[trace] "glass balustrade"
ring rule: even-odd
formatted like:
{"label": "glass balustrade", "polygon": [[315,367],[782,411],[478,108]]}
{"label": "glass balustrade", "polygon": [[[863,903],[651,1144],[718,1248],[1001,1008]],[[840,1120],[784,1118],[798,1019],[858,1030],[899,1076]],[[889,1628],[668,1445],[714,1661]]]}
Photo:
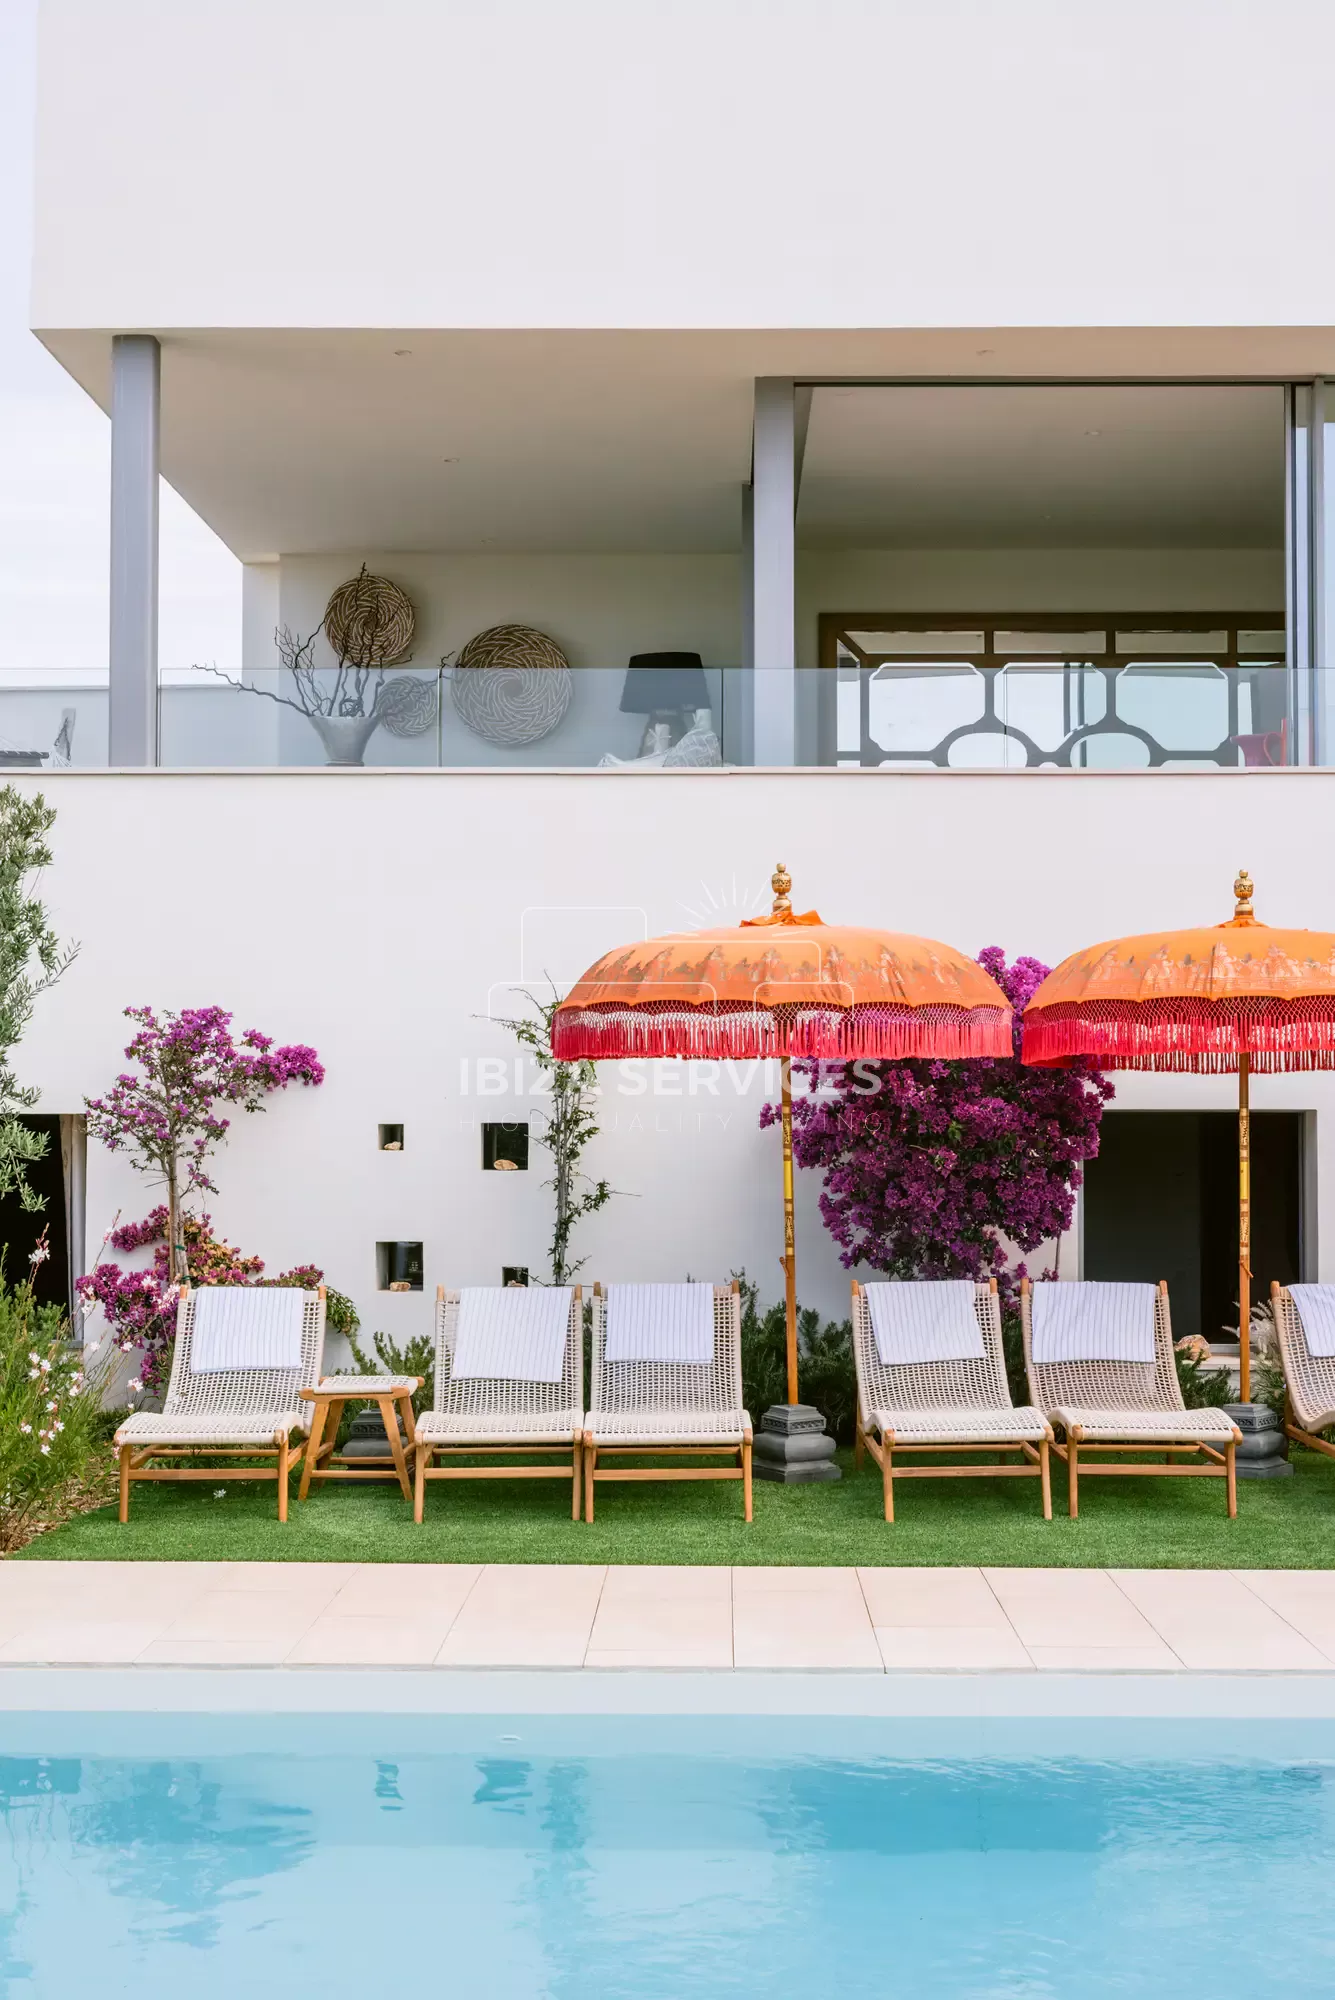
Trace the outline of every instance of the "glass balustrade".
{"label": "glass balustrade", "polygon": [[106,682],[55,681],[36,677],[29,683],[12,674],[0,679],[0,779],[10,771],[106,768],[108,761],[108,691]]}
{"label": "glass balustrade", "polygon": [[[803,669],[792,677],[794,763],[803,766],[1000,770],[1042,767],[1092,770],[1268,767],[1306,760],[1291,718],[1291,679],[1280,654],[1222,661],[1159,646],[1140,654],[1054,662],[1011,648],[1011,658],[894,657],[871,665],[843,656],[833,669]],[[710,707],[653,718],[620,708],[626,669],[575,668],[560,693],[470,687],[461,703],[447,671],[402,668],[387,676],[388,692],[366,715],[310,715],[274,698],[283,688],[276,671],[237,688],[203,676],[163,684],[159,700],[160,764],[166,768],[293,768],[352,764],[374,769],[652,769],[751,764],[756,690],[767,700],[784,699],[782,678],[733,668],[706,668]],[[0,771],[107,768],[107,685],[29,686],[0,681]]]}
{"label": "glass balustrade", "polygon": [[160,762],[169,767],[294,767],[340,765],[373,768],[591,768],[624,764],[642,768],[704,766],[741,761],[741,744],[733,740],[738,717],[732,687],[737,671],[706,667],[707,707],[649,713],[622,706],[628,679],[624,667],[508,670],[395,667],[360,679],[329,670],[320,677],[321,711],[307,713],[297,699],[292,675],[282,668],[264,672],[238,687],[211,676],[180,677],[160,689]]}

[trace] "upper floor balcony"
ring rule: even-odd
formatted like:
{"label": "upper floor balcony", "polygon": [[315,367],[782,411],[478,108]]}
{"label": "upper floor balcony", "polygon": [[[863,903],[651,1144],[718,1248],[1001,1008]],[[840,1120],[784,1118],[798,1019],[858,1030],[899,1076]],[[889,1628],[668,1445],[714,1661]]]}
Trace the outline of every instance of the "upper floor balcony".
{"label": "upper floor balcony", "polygon": [[[884,771],[1244,770],[1335,763],[1335,614],[1325,588],[1335,509],[1326,507],[1327,405],[1322,382],[736,382],[737,358],[706,342],[693,363],[619,346],[596,384],[587,374],[588,353],[557,343],[543,382],[515,371],[501,336],[443,350],[467,373],[475,395],[441,370],[429,336],[417,335],[432,363],[413,379],[414,346],[384,357],[361,336],[324,373],[302,374],[297,339],[254,352],[240,335],[208,356],[134,335],[113,343],[113,593],[107,676],[39,687],[16,666],[0,679],[0,763],[46,767],[628,769],[648,773],[727,766],[854,768]],[[155,658],[152,492],[176,421],[175,483],[243,554],[259,542],[288,552],[245,558],[244,642],[236,659]],[[380,637],[354,638],[330,614],[362,572],[394,613]],[[332,463],[318,413],[341,410],[343,475],[331,488]],[[571,355],[582,355],[581,404],[572,417]],[[521,385],[530,399],[528,432],[512,422]],[[225,432],[248,392],[259,407]]]}

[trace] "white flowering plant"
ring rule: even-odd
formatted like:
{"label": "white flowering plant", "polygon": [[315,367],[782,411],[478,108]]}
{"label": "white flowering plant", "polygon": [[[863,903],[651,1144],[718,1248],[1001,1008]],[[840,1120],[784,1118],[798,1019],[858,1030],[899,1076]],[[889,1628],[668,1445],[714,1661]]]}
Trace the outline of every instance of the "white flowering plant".
{"label": "white flowering plant", "polygon": [[98,1386],[88,1381],[80,1349],[71,1342],[69,1322],[58,1307],[36,1303],[31,1278],[11,1287],[0,1268],[0,1554],[21,1546],[38,1528],[62,1517],[76,1498],[86,1490],[109,1428]]}

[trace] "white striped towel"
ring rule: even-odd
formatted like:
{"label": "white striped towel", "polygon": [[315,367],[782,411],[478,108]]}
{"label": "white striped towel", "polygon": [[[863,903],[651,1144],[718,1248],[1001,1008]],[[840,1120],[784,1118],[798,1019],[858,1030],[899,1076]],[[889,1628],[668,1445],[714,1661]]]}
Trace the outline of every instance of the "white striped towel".
{"label": "white striped towel", "polygon": [[1155,1357],[1155,1305],[1158,1288],[1152,1284],[1081,1281],[1043,1281],[1031,1288],[1033,1361],[1040,1364],[1087,1360],[1108,1360],[1153,1365]]}
{"label": "white striped towel", "polygon": [[658,1284],[613,1284],[607,1288],[605,1360],[609,1362],[678,1362],[710,1365],[714,1355],[714,1287],[708,1283],[666,1283]]}
{"label": "white striped towel", "polygon": [[299,1370],[302,1362],[302,1330],[307,1293],[291,1287],[223,1286],[199,1288],[194,1294],[194,1316],[189,1365],[193,1373],[210,1373],[234,1370]]}
{"label": "white striped towel", "polygon": [[1309,1353],[1314,1357],[1335,1357],[1335,1286],[1327,1285],[1297,1284],[1290,1287],[1290,1294],[1297,1309]]}
{"label": "white striped towel", "polygon": [[562,1379],[572,1295],[571,1287],[478,1287],[461,1289],[456,1336],[450,1369],[452,1379],[493,1379],[556,1383]]}
{"label": "white striped towel", "polygon": [[865,1286],[878,1357],[885,1366],[983,1358],[985,1349],[976,1309],[976,1286],[971,1280],[941,1281],[877,1282]]}

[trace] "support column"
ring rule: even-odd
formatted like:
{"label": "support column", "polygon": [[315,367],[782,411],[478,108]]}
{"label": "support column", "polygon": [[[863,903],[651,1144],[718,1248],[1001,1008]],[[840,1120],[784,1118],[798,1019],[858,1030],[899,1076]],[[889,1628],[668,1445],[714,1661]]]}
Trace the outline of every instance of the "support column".
{"label": "support column", "polygon": [[795,508],[796,504],[796,400],[793,380],[782,378],[758,378],[755,385],[751,511],[750,636],[753,653],[753,754],[756,765],[792,766],[796,757]]}
{"label": "support column", "polygon": [[149,335],[123,335],[112,341],[112,418],[110,519],[109,762],[112,767],[151,766],[157,764],[160,362],[159,342]]}
{"label": "support column", "polygon": [[730,739],[725,748],[725,760],[751,765],[756,762],[754,739],[755,710],[753,673],[755,664],[754,625],[754,487],[748,482],[741,491],[742,508],[741,617],[740,671],[730,676],[730,700],[725,703],[725,721],[729,726]]}

